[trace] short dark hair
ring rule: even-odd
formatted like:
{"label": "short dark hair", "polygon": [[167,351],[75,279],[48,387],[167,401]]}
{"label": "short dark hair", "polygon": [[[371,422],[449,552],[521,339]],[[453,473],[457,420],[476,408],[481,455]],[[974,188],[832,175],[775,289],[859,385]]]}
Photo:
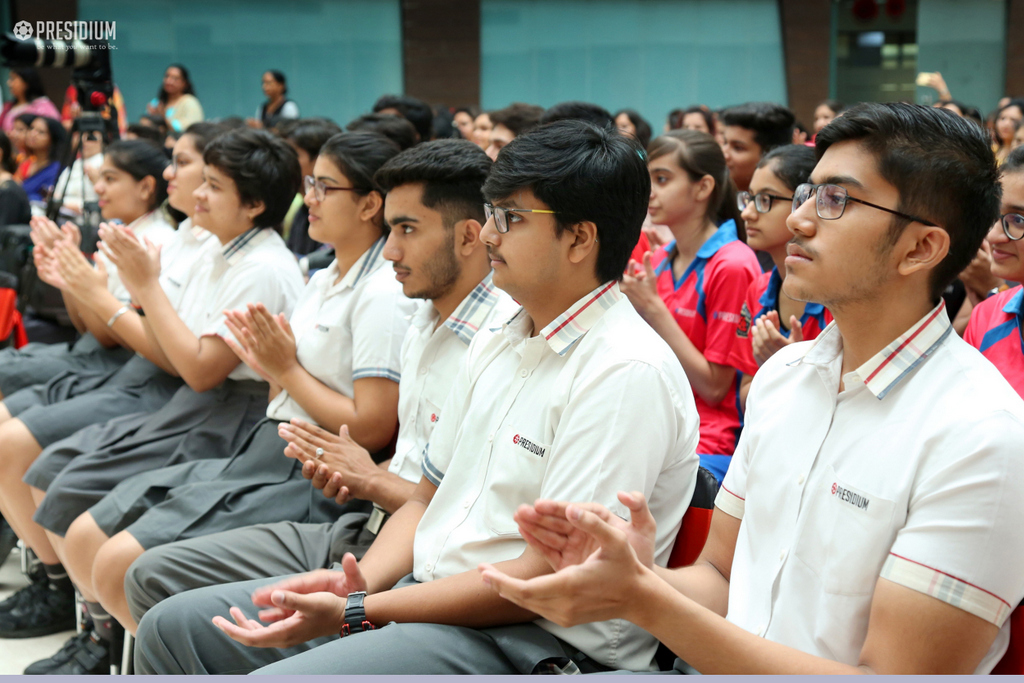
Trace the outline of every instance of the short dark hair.
{"label": "short dark hair", "polygon": [[367,131],[380,133],[397,144],[401,150],[409,149],[417,143],[417,132],[411,123],[403,117],[389,114],[366,114],[355,119],[346,125],[346,131]]}
{"label": "short dark hair", "polygon": [[595,104],[579,101],[569,101],[557,104],[547,109],[541,118],[540,123],[542,125],[558,121],[571,120],[585,121],[598,126],[604,127],[615,128],[614,118],[606,109]]}
{"label": "short dark hair", "polygon": [[138,123],[130,124],[127,128],[127,132],[133,134],[139,139],[148,140],[158,144],[162,143],[165,137],[158,128]]}
{"label": "short dark hair", "polygon": [[507,128],[516,136],[535,128],[539,124],[545,111],[542,107],[519,102],[515,102],[504,108],[489,113],[489,117],[493,125],[502,125]]}
{"label": "short dark hair", "polygon": [[[820,131],[816,139],[816,152],[819,159],[832,145],[847,141],[856,141],[875,157],[879,174],[897,189],[899,196],[897,210],[936,223],[946,231],[950,240],[949,253],[932,272],[930,296],[936,302],[944,289],[973,259],[990,227],[998,217],[1001,194],[995,158],[985,132],[974,124],[946,110],[905,103],[864,103],[850,108]],[[894,215],[889,232],[889,244],[894,244],[910,221]]]}
{"label": "short dark hair", "polygon": [[771,171],[791,190],[795,190],[798,185],[809,182],[810,177],[817,162],[817,158],[812,148],[801,144],[790,144],[774,149],[762,157],[756,168],[770,167]]}
{"label": "short dark hair", "polygon": [[15,159],[12,153],[12,145],[10,140],[6,133],[0,130],[0,169],[12,174],[16,171],[16,164]]}
{"label": "short dark hair", "polygon": [[130,175],[138,182],[151,175],[155,180],[155,194],[150,203],[149,209],[157,208],[167,197],[167,182],[163,176],[163,171],[169,163],[165,150],[156,142],[145,139],[115,140],[104,150],[104,156],[113,166]]}
{"label": "short dark hair", "polygon": [[219,135],[228,131],[229,129],[218,123],[204,121],[193,123],[187,128],[182,135],[187,135],[191,137],[196,150],[202,154],[210,142]]}
{"label": "short dark hair", "polygon": [[728,109],[721,114],[723,125],[740,127],[754,131],[754,141],[761,147],[762,155],[776,147],[792,143],[792,137],[795,120],[793,113],[787,108],[775,103],[765,102],[750,102]]}
{"label": "short dark hair", "polygon": [[314,119],[310,120],[303,120],[285,133],[284,138],[305,151],[311,159],[315,159],[324,143],[329,139],[343,131],[337,124],[323,119]]}
{"label": "short dark hair", "polygon": [[557,235],[576,223],[590,220],[597,225],[599,244],[596,273],[601,282],[620,279],[638,240],[647,211],[651,184],[644,153],[636,140],[620,134],[613,127],[596,125],[580,120],[568,120],[545,125],[518,137],[503,148],[483,188],[484,197],[490,201],[505,199],[522,189],[528,189],[556,213]]}
{"label": "short dark hair", "polygon": [[819,107],[823,105],[827,107],[836,115],[841,113],[846,109],[842,102],[832,99],[827,99],[818,103],[818,104],[815,108]]}
{"label": "short dark hair", "polygon": [[204,162],[223,171],[234,181],[243,204],[250,205],[263,201],[265,209],[252,220],[255,227],[270,227],[280,232],[281,223],[300,188],[301,172],[296,153],[288,144],[265,130],[237,129],[223,133],[210,142],[203,153]]}
{"label": "short dark hair", "polygon": [[388,161],[375,175],[375,180],[387,193],[398,186],[421,182],[424,186],[421,202],[425,206],[441,213],[446,229],[462,220],[473,219],[483,223],[485,219],[483,209],[484,198],[482,188],[492,165],[491,161],[479,146],[467,140],[455,139],[446,139],[422,143],[402,152]]}
{"label": "short dark hair", "polygon": [[431,139],[434,114],[430,106],[422,100],[408,96],[384,95],[373,105],[373,112],[376,113],[384,109],[393,108],[412,123],[417,132],[420,141],[427,141]]}
{"label": "short dark hair", "polygon": [[43,85],[42,80],[38,72],[34,67],[28,66],[10,68],[10,71],[15,74],[26,83],[26,90],[25,95],[26,101],[30,103],[36,99],[45,95],[45,91]]}
{"label": "short dark hair", "polygon": [[1008,155],[1004,162],[999,168],[1000,174],[1017,173],[1024,171],[1024,146],[1019,146]]}
{"label": "short dark hair", "polygon": [[650,141],[652,136],[652,130],[649,123],[636,111],[632,109],[622,109],[614,115],[616,119],[621,115],[625,114],[629,119],[635,129],[635,134],[641,146],[646,148]]}

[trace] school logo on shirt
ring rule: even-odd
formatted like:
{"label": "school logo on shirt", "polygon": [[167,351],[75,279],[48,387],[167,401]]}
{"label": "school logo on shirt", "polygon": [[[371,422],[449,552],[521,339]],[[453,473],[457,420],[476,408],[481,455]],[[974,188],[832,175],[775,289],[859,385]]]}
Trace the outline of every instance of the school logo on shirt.
{"label": "school logo on shirt", "polygon": [[680,316],[687,317],[696,317],[697,313],[696,309],[690,309],[679,307],[674,309],[675,314]]}
{"label": "school logo on shirt", "polygon": [[514,444],[540,457],[545,457],[546,449],[517,434],[513,438],[513,444]]}
{"label": "school logo on shirt", "polygon": [[436,413],[432,413],[430,416],[430,423],[434,423],[438,422],[439,418],[439,417]]}
{"label": "school logo on shirt", "polygon": [[717,311],[713,313],[713,319],[721,320],[728,323],[739,324],[741,321],[741,316],[735,313],[723,311]]}
{"label": "school logo on shirt", "polygon": [[328,333],[331,329],[329,327],[321,324],[316,324],[315,328],[319,331],[324,333]]}
{"label": "school logo on shirt", "polygon": [[831,488],[831,494],[840,501],[847,503],[862,510],[867,510],[870,500],[868,498],[843,487],[834,482]]}
{"label": "school logo on shirt", "polygon": [[743,302],[741,309],[740,318],[736,333],[736,336],[744,339],[748,338],[750,329],[752,322],[752,315],[746,302]]}

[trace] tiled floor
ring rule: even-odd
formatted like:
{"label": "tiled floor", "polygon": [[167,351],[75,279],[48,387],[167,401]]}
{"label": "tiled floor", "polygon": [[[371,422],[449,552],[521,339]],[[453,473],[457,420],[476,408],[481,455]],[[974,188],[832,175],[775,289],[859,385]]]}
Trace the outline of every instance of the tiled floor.
{"label": "tiled floor", "polygon": [[[69,632],[42,637],[26,639],[0,639],[0,675],[21,674],[28,664],[50,656],[55,653],[74,632]],[[27,580],[22,574],[20,568],[20,553],[16,548],[0,568],[0,600],[5,599],[16,590],[27,584]]]}

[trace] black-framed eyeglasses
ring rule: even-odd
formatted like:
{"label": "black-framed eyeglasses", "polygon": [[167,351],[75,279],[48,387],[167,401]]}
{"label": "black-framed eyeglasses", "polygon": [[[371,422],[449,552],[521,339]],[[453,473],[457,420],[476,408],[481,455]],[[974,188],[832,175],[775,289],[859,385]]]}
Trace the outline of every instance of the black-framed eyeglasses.
{"label": "black-framed eyeglasses", "polygon": [[323,202],[328,192],[333,191],[358,191],[358,188],[351,187],[329,186],[322,181],[318,181],[312,176],[305,176],[303,183],[304,194],[308,194],[310,189],[314,189],[314,196],[318,202]]}
{"label": "black-framed eyeglasses", "polygon": [[794,197],[784,197],[763,192],[752,195],[747,191],[742,191],[737,193],[737,206],[742,213],[752,201],[755,208],[758,213],[766,214],[772,209],[772,200],[787,201],[792,201]]}
{"label": "black-framed eyeglasses", "polygon": [[1000,216],[1000,221],[1003,231],[1007,238],[1013,241],[1018,241],[1024,238],[1024,216],[1016,213],[1008,213]]}
{"label": "black-framed eyeglasses", "polygon": [[492,204],[484,203],[485,219],[490,220],[493,216],[495,223],[495,228],[499,233],[504,234],[509,231],[509,224],[508,215],[511,213],[515,218],[515,214],[524,213],[557,214],[554,210],[531,209],[521,209],[519,208],[511,209],[493,206]]}
{"label": "black-framed eyeglasses", "polygon": [[839,185],[829,184],[814,185],[809,183],[798,185],[794,193],[793,204],[794,212],[814,194],[816,198],[815,208],[818,217],[824,220],[836,220],[842,216],[849,200],[896,215],[908,220],[921,223],[927,226],[938,227],[935,223],[930,221],[849,196],[847,190]]}

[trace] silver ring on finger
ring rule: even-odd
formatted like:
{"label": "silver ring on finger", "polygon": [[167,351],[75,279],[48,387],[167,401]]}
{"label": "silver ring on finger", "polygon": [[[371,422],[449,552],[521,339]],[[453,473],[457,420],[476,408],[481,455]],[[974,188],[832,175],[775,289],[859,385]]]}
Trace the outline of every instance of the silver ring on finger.
{"label": "silver ring on finger", "polygon": [[318,447],[315,451],[315,459],[320,459],[324,454],[324,449]]}

